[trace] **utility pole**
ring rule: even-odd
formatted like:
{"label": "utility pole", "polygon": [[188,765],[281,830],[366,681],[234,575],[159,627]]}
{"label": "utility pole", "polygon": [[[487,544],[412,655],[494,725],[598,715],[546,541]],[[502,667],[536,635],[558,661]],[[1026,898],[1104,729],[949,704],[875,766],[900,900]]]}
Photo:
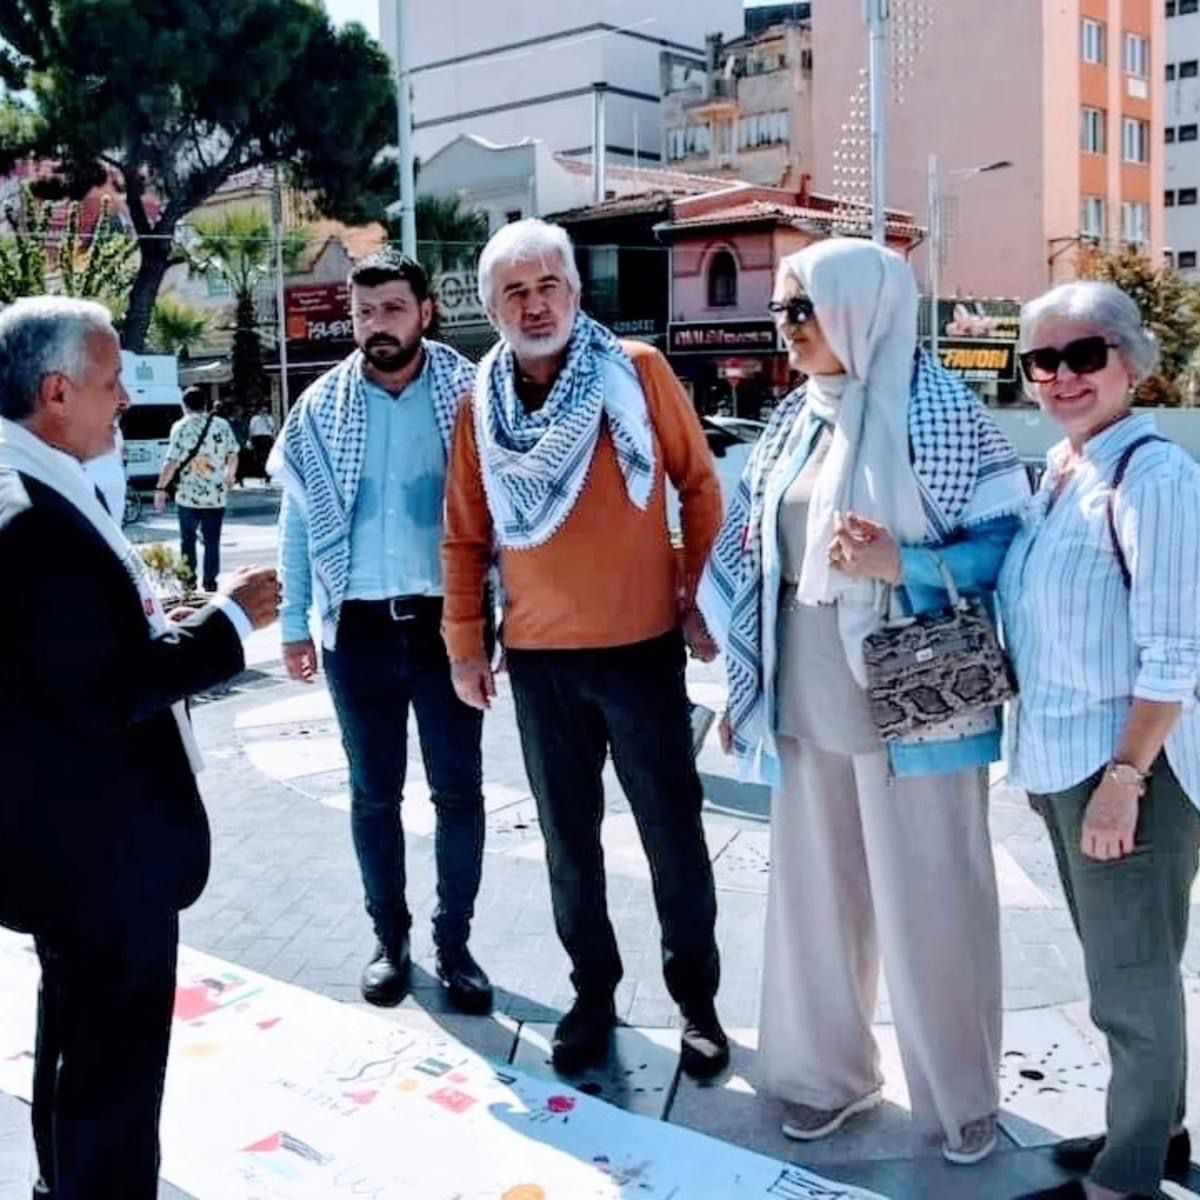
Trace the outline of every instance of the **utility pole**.
{"label": "utility pole", "polygon": [[934,361],[938,361],[939,347],[939,325],[938,305],[940,261],[942,232],[941,227],[941,202],[939,182],[939,166],[937,154],[930,154],[928,161],[928,252],[929,256],[928,279],[928,307],[930,351]]}
{"label": "utility pole", "polygon": [[888,79],[888,22],[890,0],[864,0],[866,18],[869,29],[869,107],[872,217],[872,239],[881,244],[886,244],[887,99]]}
{"label": "utility pole", "polygon": [[280,168],[277,164],[274,169],[271,206],[275,255],[275,271],[277,318],[277,343],[282,411],[281,416],[286,418],[290,405],[288,376],[286,310],[284,279],[283,246],[284,230],[281,175]]}
{"label": "utility pole", "polygon": [[394,52],[397,80],[398,145],[401,235],[401,248],[404,253],[415,259],[417,250],[415,211],[415,185],[412,146],[412,123],[406,18],[406,0],[393,0],[396,37]]}

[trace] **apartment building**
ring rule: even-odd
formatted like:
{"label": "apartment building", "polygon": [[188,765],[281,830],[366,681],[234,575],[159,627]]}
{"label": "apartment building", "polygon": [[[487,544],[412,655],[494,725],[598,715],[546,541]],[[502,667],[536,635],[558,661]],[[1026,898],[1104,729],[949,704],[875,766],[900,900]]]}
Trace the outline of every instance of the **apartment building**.
{"label": "apartment building", "polygon": [[1165,4],[1166,44],[1164,116],[1165,170],[1163,199],[1166,221],[1166,245],[1175,265],[1187,278],[1199,279],[1198,258],[1200,251],[1200,204],[1197,199],[1200,186],[1200,11],[1200,0],[1168,0]]}

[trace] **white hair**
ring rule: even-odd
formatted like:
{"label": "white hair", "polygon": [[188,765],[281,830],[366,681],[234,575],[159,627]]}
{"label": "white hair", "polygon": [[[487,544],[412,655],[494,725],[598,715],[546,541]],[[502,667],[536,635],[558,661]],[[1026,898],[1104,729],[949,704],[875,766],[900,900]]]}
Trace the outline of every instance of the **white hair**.
{"label": "white hair", "polygon": [[25,420],[35,413],[42,383],[47,375],[61,373],[78,382],[86,367],[90,339],[98,335],[117,339],[109,310],[97,302],[64,297],[44,295],[18,299],[0,314],[0,416],[17,421]]}
{"label": "white hair", "polygon": [[1021,311],[1020,350],[1035,348],[1037,329],[1048,320],[1059,318],[1090,324],[1117,346],[1119,354],[1135,385],[1154,372],[1159,360],[1159,346],[1152,332],[1144,326],[1137,304],[1115,284],[1099,281],[1075,281],[1060,285],[1024,304]]}
{"label": "white hair", "polygon": [[479,298],[486,311],[493,307],[493,279],[497,267],[523,262],[537,262],[548,263],[554,259],[561,260],[564,278],[570,290],[577,295],[581,292],[581,282],[569,234],[560,226],[535,218],[526,218],[502,226],[489,240],[482,251],[477,268]]}

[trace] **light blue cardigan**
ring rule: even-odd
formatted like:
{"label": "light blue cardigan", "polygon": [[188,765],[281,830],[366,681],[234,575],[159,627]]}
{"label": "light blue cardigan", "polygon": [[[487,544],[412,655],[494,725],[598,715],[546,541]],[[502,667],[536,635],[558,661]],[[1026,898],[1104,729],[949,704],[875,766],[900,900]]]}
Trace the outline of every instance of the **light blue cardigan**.
{"label": "light blue cardigan", "polygon": [[[994,587],[1008,547],[1021,525],[1017,516],[1004,516],[957,530],[951,540],[936,546],[901,546],[902,583],[911,611],[918,613],[945,607],[949,604],[938,566],[938,559],[945,563],[962,594],[981,597],[994,613]],[[806,423],[795,440],[793,452],[778,463],[767,481],[762,518],[762,568],[763,578],[761,627],[764,713],[764,732],[755,772],[767,783],[779,784],[775,702],[777,660],[776,631],[782,572],[778,518],[783,497],[815,449],[821,423],[808,411],[800,418]],[[947,741],[892,742],[887,745],[892,773],[898,777],[943,774],[986,765],[1001,758],[1001,730],[998,712],[995,731]]]}

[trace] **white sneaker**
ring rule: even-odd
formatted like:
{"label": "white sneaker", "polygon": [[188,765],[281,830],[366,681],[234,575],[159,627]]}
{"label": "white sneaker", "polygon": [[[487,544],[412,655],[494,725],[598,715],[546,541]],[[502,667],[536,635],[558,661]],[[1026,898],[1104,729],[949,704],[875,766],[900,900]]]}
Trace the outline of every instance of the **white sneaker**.
{"label": "white sneaker", "polygon": [[996,1122],[994,1116],[990,1115],[967,1123],[961,1127],[958,1145],[952,1147],[948,1141],[943,1141],[941,1152],[945,1160],[958,1165],[970,1165],[980,1162],[994,1150],[997,1144]]}
{"label": "white sneaker", "polygon": [[782,1133],[790,1139],[804,1141],[814,1140],[827,1136],[841,1127],[850,1117],[877,1107],[882,1101],[882,1093],[878,1090],[836,1109],[820,1109],[800,1104],[787,1104],[787,1118],[782,1125]]}

